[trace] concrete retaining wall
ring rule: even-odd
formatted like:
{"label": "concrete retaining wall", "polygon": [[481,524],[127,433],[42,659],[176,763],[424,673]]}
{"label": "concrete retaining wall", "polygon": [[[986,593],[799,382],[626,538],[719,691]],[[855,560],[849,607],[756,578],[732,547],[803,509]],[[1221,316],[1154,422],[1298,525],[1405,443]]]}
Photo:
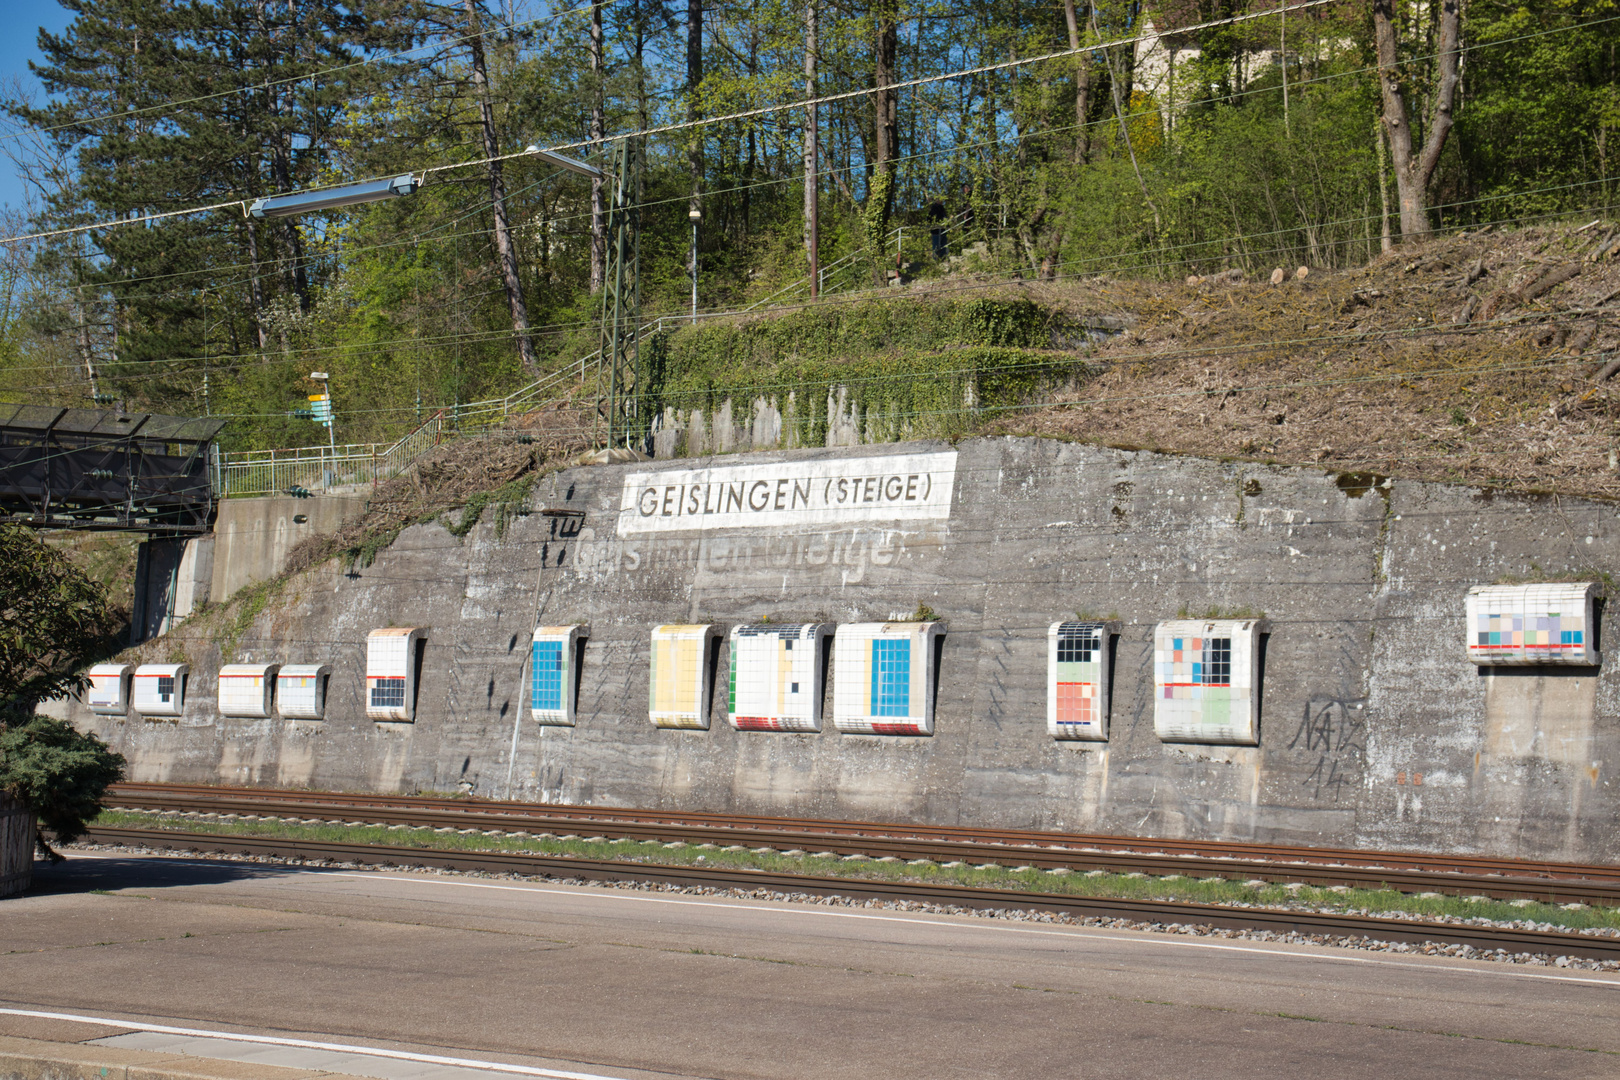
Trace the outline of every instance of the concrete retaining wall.
{"label": "concrete retaining wall", "polygon": [[[486,523],[460,541],[435,524],[410,528],[365,571],[328,566],[303,576],[244,633],[231,660],[335,665],[326,722],[221,720],[211,710],[218,644],[192,639],[193,701],[179,724],[75,716],[129,757],[131,779],[456,791],[547,801],[1404,848],[1616,862],[1620,682],[1612,656],[1599,668],[1480,669],[1466,660],[1463,617],[1466,588],[1505,576],[1605,571],[1620,552],[1615,507],[1566,499],[1511,497],[1473,490],[1020,439],[961,442],[947,518],[837,521],[626,535],[617,517],[627,473],[702,467],[699,461],[571,469],[540,482],[533,506],[585,515],[519,518],[499,541]],[[924,604],[947,623],[932,738],[736,732],[726,724],[723,676],[710,731],[655,730],[647,720],[648,631],[661,622],[866,621],[909,616]],[[1152,630],[1157,621],[1216,608],[1265,612],[1271,628],[1264,659],[1259,747],[1163,744],[1153,732]],[[1056,743],[1046,732],[1046,627],[1080,613],[1120,619],[1108,743]],[[576,728],[541,728],[527,719],[524,662],[533,625],[590,622]],[[368,630],[397,625],[428,627],[415,724],[376,724],[363,718],[363,647]],[[711,464],[830,462],[853,478],[883,471],[889,455],[951,450],[942,444],[750,453]],[[1617,640],[1605,615],[1601,647]]]}
{"label": "concrete retaining wall", "polygon": [[275,497],[226,499],[219,504],[216,520],[210,596],[215,603],[223,602],[243,587],[279,574],[291,549],[305,539],[334,532],[344,523],[364,513],[367,501],[365,494],[323,494],[310,498]]}

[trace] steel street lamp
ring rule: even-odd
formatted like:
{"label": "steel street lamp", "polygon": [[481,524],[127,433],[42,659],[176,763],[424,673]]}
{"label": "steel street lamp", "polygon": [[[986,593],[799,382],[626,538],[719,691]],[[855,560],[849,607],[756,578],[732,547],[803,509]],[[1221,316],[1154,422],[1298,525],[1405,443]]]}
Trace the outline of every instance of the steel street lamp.
{"label": "steel street lamp", "polygon": [[552,165],[594,179],[602,179],[605,175],[602,169],[570,157],[549,150],[541,149],[537,144],[532,144],[525,148],[525,153],[532,154]]}
{"label": "steel street lamp", "polygon": [[338,208],[413,194],[420,185],[413,175],[405,174],[393,178],[316,191],[290,193],[259,198],[249,207],[249,214],[256,219],[288,217],[319,210]]}

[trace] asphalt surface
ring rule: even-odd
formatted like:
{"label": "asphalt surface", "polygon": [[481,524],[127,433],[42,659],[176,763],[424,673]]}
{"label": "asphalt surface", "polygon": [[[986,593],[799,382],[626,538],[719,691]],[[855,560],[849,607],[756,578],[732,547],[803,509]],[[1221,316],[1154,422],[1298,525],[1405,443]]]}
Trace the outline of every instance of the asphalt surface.
{"label": "asphalt surface", "polygon": [[[0,903],[0,1006],[240,1033],[283,1036],[575,1070],[599,1075],[738,1078],[1227,1077],[1613,1077],[1620,1074],[1620,977],[1491,963],[927,915],[429,875],[300,869],[200,860],[82,857],[40,872],[32,894]],[[0,1016],[0,1035],[34,1022]],[[112,1027],[76,1035],[127,1038]]]}

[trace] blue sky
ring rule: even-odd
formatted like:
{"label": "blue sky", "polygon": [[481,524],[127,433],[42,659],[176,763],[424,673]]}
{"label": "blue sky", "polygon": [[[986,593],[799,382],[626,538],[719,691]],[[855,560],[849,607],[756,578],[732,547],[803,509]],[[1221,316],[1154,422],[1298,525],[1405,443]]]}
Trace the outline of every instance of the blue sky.
{"label": "blue sky", "polygon": [[[38,29],[43,26],[54,32],[64,29],[71,20],[71,15],[53,0],[5,0],[0,18],[0,85],[9,93],[13,79],[19,77],[37,94],[41,88],[28,69],[28,62],[42,60],[37,48]],[[22,205],[23,191],[9,159],[0,154],[0,203],[17,209]]]}

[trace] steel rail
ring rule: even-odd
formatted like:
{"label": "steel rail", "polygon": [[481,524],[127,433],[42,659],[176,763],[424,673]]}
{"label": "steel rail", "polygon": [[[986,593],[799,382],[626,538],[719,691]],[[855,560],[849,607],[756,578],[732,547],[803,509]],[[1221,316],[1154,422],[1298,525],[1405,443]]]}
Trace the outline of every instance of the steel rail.
{"label": "steel rail", "polygon": [[639,884],[659,884],[934,904],[972,910],[1008,910],[1230,929],[1323,935],[1415,944],[1466,945],[1478,949],[1620,961],[1620,938],[1567,933],[1263,908],[1239,908],[1171,901],[1100,898],[939,884],[889,882],[714,867],[676,866],[502,852],[455,852],[419,848],[201,834],[94,826],[84,835],[87,842],[201,854],[220,853],[410,868],[414,867]]}
{"label": "steel rail", "polygon": [[[1418,869],[1387,865],[1385,853],[1356,852],[1354,863],[1323,859],[1319,849],[1267,848],[1270,859],[1259,859],[1249,849],[1236,854],[1146,853],[1134,849],[1143,843],[1122,838],[972,830],[955,831],[1019,837],[1023,842],[908,837],[904,826],[851,825],[857,832],[816,829],[822,823],[723,815],[664,815],[602,808],[559,808],[535,804],[490,803],[395,796],[355,796],[321,793],[119,784],[106,799],[109,806],[152,810],[449,829],[535,833],[549,828],[574,830],[611,839],[696,843],[879,858],[1026,865],[1041,868],[1297,882],[1322,887],[1394,888],[1406,892],[1430,891],[1555,903],[1620,905],[1620,877],[1613,868],[1591,868],[1562,864],[1526,864],[1516,873],[1453,870],[1451,858]],[[1479,860],[1495,866],[1508,860]],[[639,815],[622,821],[620,813]]]}
{"label": "steel rail", "polygon": [[710,825],[737,828],[785,828],[806,833],[984,843],[1025,847],[1101,848],[1115,851],[1170,855],[1195,855],[1272,862],[1367,866],[1396,869],[1620,881],[1620,865],[1582,864],[1488,856],[1328,848],[1218,841],[818,819],[787,819],[746,815],[389,794],[329,792],[206,785],[124,783],[109,789],[113,800],[154,799],[164,796],[209,800],[226,797],[318,803],[356,809],[365,807],[436,808],[467,814],[508,813],[555,820],[573,819],[591,823],[648,822],[676,825]]}

